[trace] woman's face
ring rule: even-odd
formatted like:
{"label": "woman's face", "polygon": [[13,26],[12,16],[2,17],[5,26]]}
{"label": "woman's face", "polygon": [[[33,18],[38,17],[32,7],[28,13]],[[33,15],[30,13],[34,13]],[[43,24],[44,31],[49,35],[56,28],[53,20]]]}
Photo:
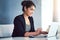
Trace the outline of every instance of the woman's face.
{"label": "woman's face", "polygon": [[35,6],[32,6],[28,8],[25,8],[25,12],[27,16],[32,16],[33,13],[35,9]]}

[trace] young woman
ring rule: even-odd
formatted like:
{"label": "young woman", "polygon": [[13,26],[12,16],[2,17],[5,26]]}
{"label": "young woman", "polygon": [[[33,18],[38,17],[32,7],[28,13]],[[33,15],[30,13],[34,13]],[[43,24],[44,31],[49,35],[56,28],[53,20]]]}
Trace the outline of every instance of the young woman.
{"label": "young woman", "polygon": [[41,34],[41,29],[37,29],[36,32],[34,28],[34,23],[32,15],[36,7],[34,3],[31,1],[22,1],[21,6],[22,4],[22,8],[23,14],[16,17],[15,16],[14,23],[14,28],[13,32],[12,37],[23,37],[36,36],[40,34]]}

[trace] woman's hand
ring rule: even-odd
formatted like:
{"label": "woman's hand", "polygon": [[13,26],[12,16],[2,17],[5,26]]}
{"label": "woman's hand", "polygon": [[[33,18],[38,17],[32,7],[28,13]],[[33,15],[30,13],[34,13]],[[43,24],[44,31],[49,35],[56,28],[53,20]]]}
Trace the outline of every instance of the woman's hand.
{"label": "woman's hand", "polygon": [[49,33],[45,31],[41,31],[41,34],[47,34]]}
{"label": "woman's hand", "polygon": [[42,34],[48,34],[48,32],[46,31],[42,31],[41,27],[40,29],[39,27],[36,31],[37,35]]}
{"label": "woman's hand", "polygon": [[37,35],[39,35],[41,33],[42,29],[40,28],[39,27],[36,31]]}

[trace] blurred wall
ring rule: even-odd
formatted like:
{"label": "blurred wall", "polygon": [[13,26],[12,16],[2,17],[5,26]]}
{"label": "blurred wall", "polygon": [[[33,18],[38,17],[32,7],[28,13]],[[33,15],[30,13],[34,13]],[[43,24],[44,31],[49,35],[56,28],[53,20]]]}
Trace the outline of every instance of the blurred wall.
{"label": "blurred wall", "polygon": [[54,10],[53,21],[55,22],[59,22],[58,32],[60,32],[60,0],[54,0]]}
{"label": "blurred wall", "polygon": [[41,18],[42,22],[41,20],[42,24],[42,30],[45,31],[49,28],[49,24],[50,26],[53,21],[53,2],[55,1],[51,0],[42,0],[42,4],[41,2],[42,7],[41,10],[42,8],[41,13]]}

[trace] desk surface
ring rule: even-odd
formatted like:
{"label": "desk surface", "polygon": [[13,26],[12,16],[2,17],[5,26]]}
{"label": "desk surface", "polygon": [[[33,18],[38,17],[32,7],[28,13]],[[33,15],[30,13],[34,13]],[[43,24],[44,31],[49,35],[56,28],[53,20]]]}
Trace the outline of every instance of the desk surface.
{"label": "desk surface", "polygon": [[12,37],[4,38],[0,38],[0,40],[60,40],[60,34],[56,37],[52,37],[46,38],[42,37],[44,38],[35,38],[23,37]]}
{"label": "desk surface", "polygon": [[0,40],[60,40],[60,38],[55,37],[45,38],[34,38],[22,37],[10,37],[8,38],[0,38]]}

